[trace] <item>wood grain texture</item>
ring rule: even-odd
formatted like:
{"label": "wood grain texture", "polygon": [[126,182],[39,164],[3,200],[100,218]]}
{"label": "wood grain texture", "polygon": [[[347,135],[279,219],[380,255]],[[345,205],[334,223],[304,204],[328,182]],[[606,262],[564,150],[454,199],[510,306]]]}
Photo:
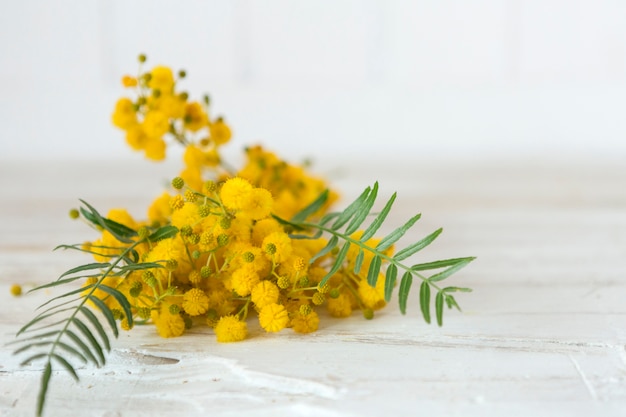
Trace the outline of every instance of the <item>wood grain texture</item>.
{"label": "wood grain texture", "polygon": [[[388,231],[418,211],[424,216],[406,239],[414,240],[444,225],[443,236],[415,259],[420,261],[475,255],[479,259],[451,279],[455,284],[473,287],[475,292],[457,297],[465,313],[445,312],[443,329],[424,324],[420,315],[417,290],[411,293],[407,316],[399,314],[396,299],[370,322],[356,315],[347,319],[323,318],[319,332],[304,337],[287,330],[271,336],[250,321],[251,338],[238,344],[218,344],[209,329],[193,329],[182,338],[161,340],[149,326],[121,334],[105,368],[82,367],[78,385],[64,371],[54,375],[46,416],[274,416],[279,415],[332,417],[398,415],[493,416],[622,416],[626,414],[626,171],[617,161],[518,160],[514,161],[474,161],[419,164],[397,161],[391,169],[354,161],[347,168],[328,160],[321,167],[348,199],[378,178],[384,198],[396,189],[400,194],[386,227]],[[79,254],[50,252],[58,243],[77,243],[95,237],[83,224],[66,220],[66,211],[82,197],[101,210],[124,205],[141,218],[150,199],[160,193],[160,181],[176,168],[143,164],[121,167],[106,161],[89,162],[6,163],[0,166],[0,338],[0,416],[32,416],[41,370],[37,365],[20,368],[7,343],[52,291],[15,298],[8,294],[12,282],[30,286],[46,282],[85,259]],[[89,175],[74,175],[79,168]]]}

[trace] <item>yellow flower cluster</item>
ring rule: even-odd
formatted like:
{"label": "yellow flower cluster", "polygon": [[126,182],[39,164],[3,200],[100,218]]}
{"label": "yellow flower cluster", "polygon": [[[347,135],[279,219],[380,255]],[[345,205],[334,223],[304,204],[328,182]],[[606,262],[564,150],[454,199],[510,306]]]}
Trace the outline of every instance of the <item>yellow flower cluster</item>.
{"label": "yellow flower cluster", "polygon": [[[290,164],[258,146],[246,149],[246,162],[237,173],[223,165],[218,148],[230,140],[231,131],[221,118],[209,119],[208,99],[203,104],[190,100],[186,93],[176,92],[177,81],[186,74],[180,72],[176,80],[171,69],[159,65],[136,77],[124,76],[122,85],[137,90],[137,99],[122,98],[116,103],[112,122],[126,132],[126,140],[133,149],[144,151],[148,159],[164,159],[167,143],[164,138],[167,134],[184,146],[184,169],[172,182],[172,189],[156,198],[149,207],[146,222],[137,222],[124,210],[111,210],[107,218],[140,232],[145,225],[172,225],[179,230],[175,236],[134,247],[140,261],[161,266],[131,272],[122,278],[113,278],[106,284],[118,289],[130,301],[136,323],[151,322],[162,337],[180,337],[189,327],[204,324],[212,328],[219,342],[240,341],[248,335],[247,320],[255,315],[261,328],[273,334],[289,327],[300,334],[318,330],[321,307],[335,317],[347,317],[355,310],[362,310],[366,319],[385,305],[383,291],[384,279],[374,288],[367,284],[367,270],[372,257],[366,253],[359,273],[354,272],[358,249],[349,251],[343,264],[324,286],[319,285],[336,259],[336,251],[311,260],[328,242],[324,237],[293,238],[290,229],[274,217],[289,219],[313,201],[328,187],[323,180],[309,175],[303,167]],[[88,244],[98,261],[103,261],[129,245],[118,241],[111,233],[104,231],[100,239]],[[121,308],[113,298],[97,293],[121,319]],[[318,219],[338,196],[331,191],[328,200],[313,217]]]}

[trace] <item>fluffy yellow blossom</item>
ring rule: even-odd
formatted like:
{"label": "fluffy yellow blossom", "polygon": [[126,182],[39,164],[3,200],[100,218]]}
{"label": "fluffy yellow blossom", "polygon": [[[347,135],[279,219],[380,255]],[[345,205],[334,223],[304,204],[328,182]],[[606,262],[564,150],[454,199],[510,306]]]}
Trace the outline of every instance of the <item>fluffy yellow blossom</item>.
{"label": "fluffy yellow blossom", "polygon": [[185,312],[192,316],[196,316],[204,313],[208,310],[209,306],[209,300],[205,293],[201,290],[197,288],[193,288],[185,293],[183,299],[183,308]]}
{"label": "fluffy yellow blossom", "polygon": [[251,301],[255,304],[257,308],[262,308],[270,304],[278,302],[279,293],[279,289],[274,283],[264,280],[259,283],[252,289],[251,296]]}
{"label": "fluffy yellow blossom", "polygon": [[270,215],[273,205],[273,200],[270,192],[261,188],[255,188],[250,192],[249,197],[244,208],[244,215],[254,220],[262,219]]}
{"label": "fluffy yellow blossom", "polygon": [[168,132],[169,128],[169,121],[165,113],[158,111],[149,111],[146,115],[144,120],[142,126],[145,132],[149,137],[154,139],[161,138],[164,134]]}
{"label": "fluffy yellow blossom", "polygon": [[314,311],[312,311],[305,315],[303,315],[298,313],[293,319],[291,323],[293,330],[298,333],[309,333],[313,332],[317,330],[319,326],[319,315]]}
{"label": "fluffy yellow blossom", "polygon": [[214,329],[218,342],[224,343],[235,342],[244,340],[247,335],[247,323],[239,320],[236,316],[230,315],[228,316],[224,316],[220,318]]}
{"label": "fluffy yellow blossom", "polygon": [[112,123],[117,127],[124,130],[128,129],[138,123],[136,113],[133,102],[127,98],[120,98],[116,103],[114,112],[112,116]]}
{"label": "fluffy yellow blossom", "polygon": [[133,87],[137,86],[137,79],[134,77],[127,75],[126,75],[122,77],[122,85],[127,88]]}
{"label": "fluffy yellow blossom", "polygon": [[254,287],[260,282],[260,278],[257,272],[253,268],[249,267],[242,267],[233,272],[232,277],[232,285],[237,294],[241,296],[245,296],[249,295]]}
{"label": "fluffy yellow blossom", "polygon": [[252,243],[257,246],[262,246],[263,240],[270,234],[276,232],[282,232],[283,230],[282,226],[275,219],[271,218],[268,218],[257,221],[254,225],[252,231]]}
{"label": "fluffy yellow blossom", "polygon": [[370,286],[367,282],[363,281],[359,283],[358,290],[358,294],[360,299],[364,306],[373,310],[377,310],[383,308],[386,304],[384,297],[384,275],[381,274],[378,279],[377,283],[376,288]]}
{"label": "fluffy yellow blossom", "polygon": [[209,126],[210,130],[210,134],[211,138],[216,145],[222,145],[230,141],[232,135],[231,130],[227,124],[220,118]]}
{"label": "fluffy yellow blossom", "polygon": [[167,192],[164,192],[149,206],[147,215],[149,220],[156,223],[162,224],[166,223],[168,218],[172,211],[169,204],[171,197]]}
{"label": "fluffy yellow blossom", "polygon": [[16,297],[20,296],[22,293],[22,288],[21,286],[17,284],[13,284],[10,289],[11,294]]}
{"label": "fluffy yellow blossom", "polygon": [[288,259],[291,255],[293,250],[291,240],[287,234],[283,232],[274,232],[266,237],[263,241],[263,248],[266,248],[269,244],[274,245],[275,249],[275,253],[269,257],[271,260],[273,256],[273,260],[277,263],[280,263]]}
{"label": "fluffy yellow blossom", "polygon": [[268,332],[277,332],[285,328],[289,321],[289,316],[285,307],[276,303],[271,303],[260,309],[259,316],[259,324]]}
{"label": "fluffy yellow blossom", "polygon": [[132,149],[137,151],[145,149],[147,144],[150,139],[145,132],[142,126],[138,124],[130,126],[127,130],[125,138],[127,143]]}
{"label": "fluffy yellow blossom", "polygon": [[208,117],[203,108],[201,104],[197,102],[186,103],[184,119],[186,128],[193,132],[195,132],[207,126],[208,124]]}
{"label": "fluffy yellow blossom", "polygon": [[351,299],[345,294],[341,293],[337,298],[329,298],[326,305],[328,312],[334,317],[349,317],[352,313]]}
{"label": "fluffy yellow blossom", "polygon": [[171,218],[171,224],[176,227],[181,228],[188,225],[193,227],[199,223],[202,219],[198,210],[198,205],[191,203],[184,203],[183,207],[173,212]]}
{"label": "fluffy yellow blossom", "polygon": [[146,158],[156,161],[160,161],[165,158],[166,142],[161,138],[154,138],[149,140],[148,140],[144,149]]}
{"label": "fluffy yellow blossom", "polygon": [[158,333],[161,337],[166,338],[177,337],[182,335],[185,330],[185,323],[180,314],[173,314],[168,310],[161,309],[151,311],[151,318],[156,327]]}
{"label": "fluffy yellow blossom", "polygon": [[246,180],[242,178],[236,177],[228,180],[224,183],[220,191],[220,197],[223,204],[228,208],[234,210],[239,210],[244,209],[248,206],[253,190],[252,185]]}
{"label": "fluffy yellow blossom", "polygon": [[162,94],[154,100],[155,107],[169,118],[179,119],[184,117],[185,109],[185,102],[179,95],[169,94]]}
{"label": "fluffy yellow blossom", "polygon": [[163,93],[169,93],[173,89],[174,83],[174,79],[172,71],[169,67],[163,66],[155,66],[150,73],[151,76],[148,85],[151,89],[159,90]]}

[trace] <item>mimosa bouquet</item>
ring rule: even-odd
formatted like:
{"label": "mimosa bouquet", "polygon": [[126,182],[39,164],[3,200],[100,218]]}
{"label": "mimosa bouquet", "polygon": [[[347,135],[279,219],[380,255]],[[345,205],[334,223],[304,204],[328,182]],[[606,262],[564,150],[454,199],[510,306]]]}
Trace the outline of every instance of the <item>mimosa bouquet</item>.
{"label": "mimosa bouquet", "polygon": [[149,204],[146,220],[136,220],[124,209],[112,209],[104,216],[84,200],[80,208],[69,211],[72,218],[80,218],[98,231],[100,237],[91,242],[58,246],[88,253],[94,260],[73,268],[38,289],[64,286],[69,289],[45,302],[38,315],[19,331],[17,353],[30,353],[23,362],[43,361],[44,370],[37,411],[41,414],[53,368],[60,366],[77,379],[76,361],[102,366],[111,347],[110,336],[138,325],[150,325],[164,338],[183,336],[189,327],[206,326],[219,342],[237,342],[246,339],[249,321],[256,319],[263,330],[274,334],[287,329],[304,334],[318,330],[320,319],[347,317],[358,311],[368,320],[389,302],[397,287],[400,312],[406,313],[407,298],[414,280],[419,281],[419,303],[424,320],[430,323],[433,303],[435,321],[441,326],[445,307],[459,308],[453,294],[470,289],[441,285],[445,279],[475,259],[468,257],[420,263],[409,261],[412,256],[435,240],[442,229],[400,248],[395,245],[420,218],[419,213],[383,237],[376,236],[391,210],[396,193],[376,212],[372,212],[378,195],[378,183],[366,188],[355,200],[336,212],[330,209],[339,197],[324,180],[308,173],[305,166],[292,165],[259,145],[245,148],[245,162],[237,170],[223,160],[221,148],[231,141],[231,129],[223,117],[213,117],[208,96],[196,101],[179,88],[186,72],[174,73],[169,67],[157,66],[144,71],[145,56],[141,55],[139,74],[121,79],[131,96],[118,99],[112,118],[113,124],[124,131],[127,144],[150,160],[164,160],[169,146],[184,146],[184,170],[171,179],[171,187]]}

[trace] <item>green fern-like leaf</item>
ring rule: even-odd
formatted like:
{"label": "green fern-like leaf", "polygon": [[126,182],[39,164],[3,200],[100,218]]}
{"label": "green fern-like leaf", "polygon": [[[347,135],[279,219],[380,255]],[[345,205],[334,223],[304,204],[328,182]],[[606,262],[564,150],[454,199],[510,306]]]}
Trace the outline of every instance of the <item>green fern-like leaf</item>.
{"label": "green fern-like leaf", "polygon": [[[147,241],[154,241],[174,236],[179,230],[172,226],[167,226],[151,231],[147,238],[139,238],[137,232],[125,226],[102,217],[93,207],[84,202],[85,207],[80,209],[86,220],[96,227],[110,232],[123,245],[119,248],[114,248],[118,254],[109,257],[111,261],[91,263],[72,268],[60,275],[58,279],[30,291],[34,291],[50,288],[57,288],[85,278],[95,278],[95,282],[78,288],[73,288],[47,301],[39,307],[42,311],[18,331],[16,340],[11,343],[19,346],[15,349],[14,354],[32,353],[21,364],[44,360],[44,367],[37,404],[37,415],[41,415],[44,408],[50,380],[53,374],[54,364],[64,369],[75,379],[79,380],[75,362],[91,363],[99,367],[106,363],[106,355],[111,349],[110,338],[102,322],[107,322],[111,333],[116,337],[119,333],[115,315],[105,301],[95,295],[97,291],[115,300],[122,308],[124,317],[131,327],[133,322],[133,316],[130,303],[120,291],[105,284],[105,278],[114,276],[124,277],[134,271],[164,267],[157,263],[139,263],[135,247]],[[80,245],[63,245],[58,248],[86,251]],[[86,305],[90,301],[101,314],[97,315]]]}
{"label": "green fern-like leaf", "polygon": [[[352,271],[356,275],[362,269],[366,251],[371,254],[371,260],[367,266],[367,281],[370,286],[376,286],[380,272],[386,264],[384,297],[387,302],[391,299],[399,271],[404,271],[399,285],[398,298],[400,311],[405,315],[411,286],[414,277],[420,279],[420,310],[425,321],[430,324],[430,293],[435,292],[435,312],[438,325],[442,325],[444,303],[450,308],[460,308],[450,292],[471,290],[467,288],[449,287],[441,288],[438,284],[474,260],[474,257],[458,258],[408,265],[403,262],[433,243],[444,230],[440,228],[423,238],[397,250],[396,255],[390,255],[386,252],[401,239],[414,225],[421,218],[421,214],[414,215],[401,226],[381,238],[375,246],[371,246],[367,243],[383,225],[396,199],[395,193],[391,196],[382,209],[369,224],[358,239],[353,234],[362,227],[369,216],[378,196],[378,182],[368,187],[341,212],[328,213],[317,222],[308,220],[309,216],[326,201],[327,192],[323,193],[310,205],[297,214],[289,221],[273,216],[280,222],[295,230],[308,232],[310,236],[318,237],[324,233],[330,236],[327,245],[310,259],[311,264],[324,256],[331,254],[332,263],[328,272],[319,284],[324,285],[332,276],[344,267],[349,249],[353,246],[359,248]],[[433,275],[425,276],[424,271],[437,271]],[[343,243],[339,251],[335,252],[341,240]]]}

